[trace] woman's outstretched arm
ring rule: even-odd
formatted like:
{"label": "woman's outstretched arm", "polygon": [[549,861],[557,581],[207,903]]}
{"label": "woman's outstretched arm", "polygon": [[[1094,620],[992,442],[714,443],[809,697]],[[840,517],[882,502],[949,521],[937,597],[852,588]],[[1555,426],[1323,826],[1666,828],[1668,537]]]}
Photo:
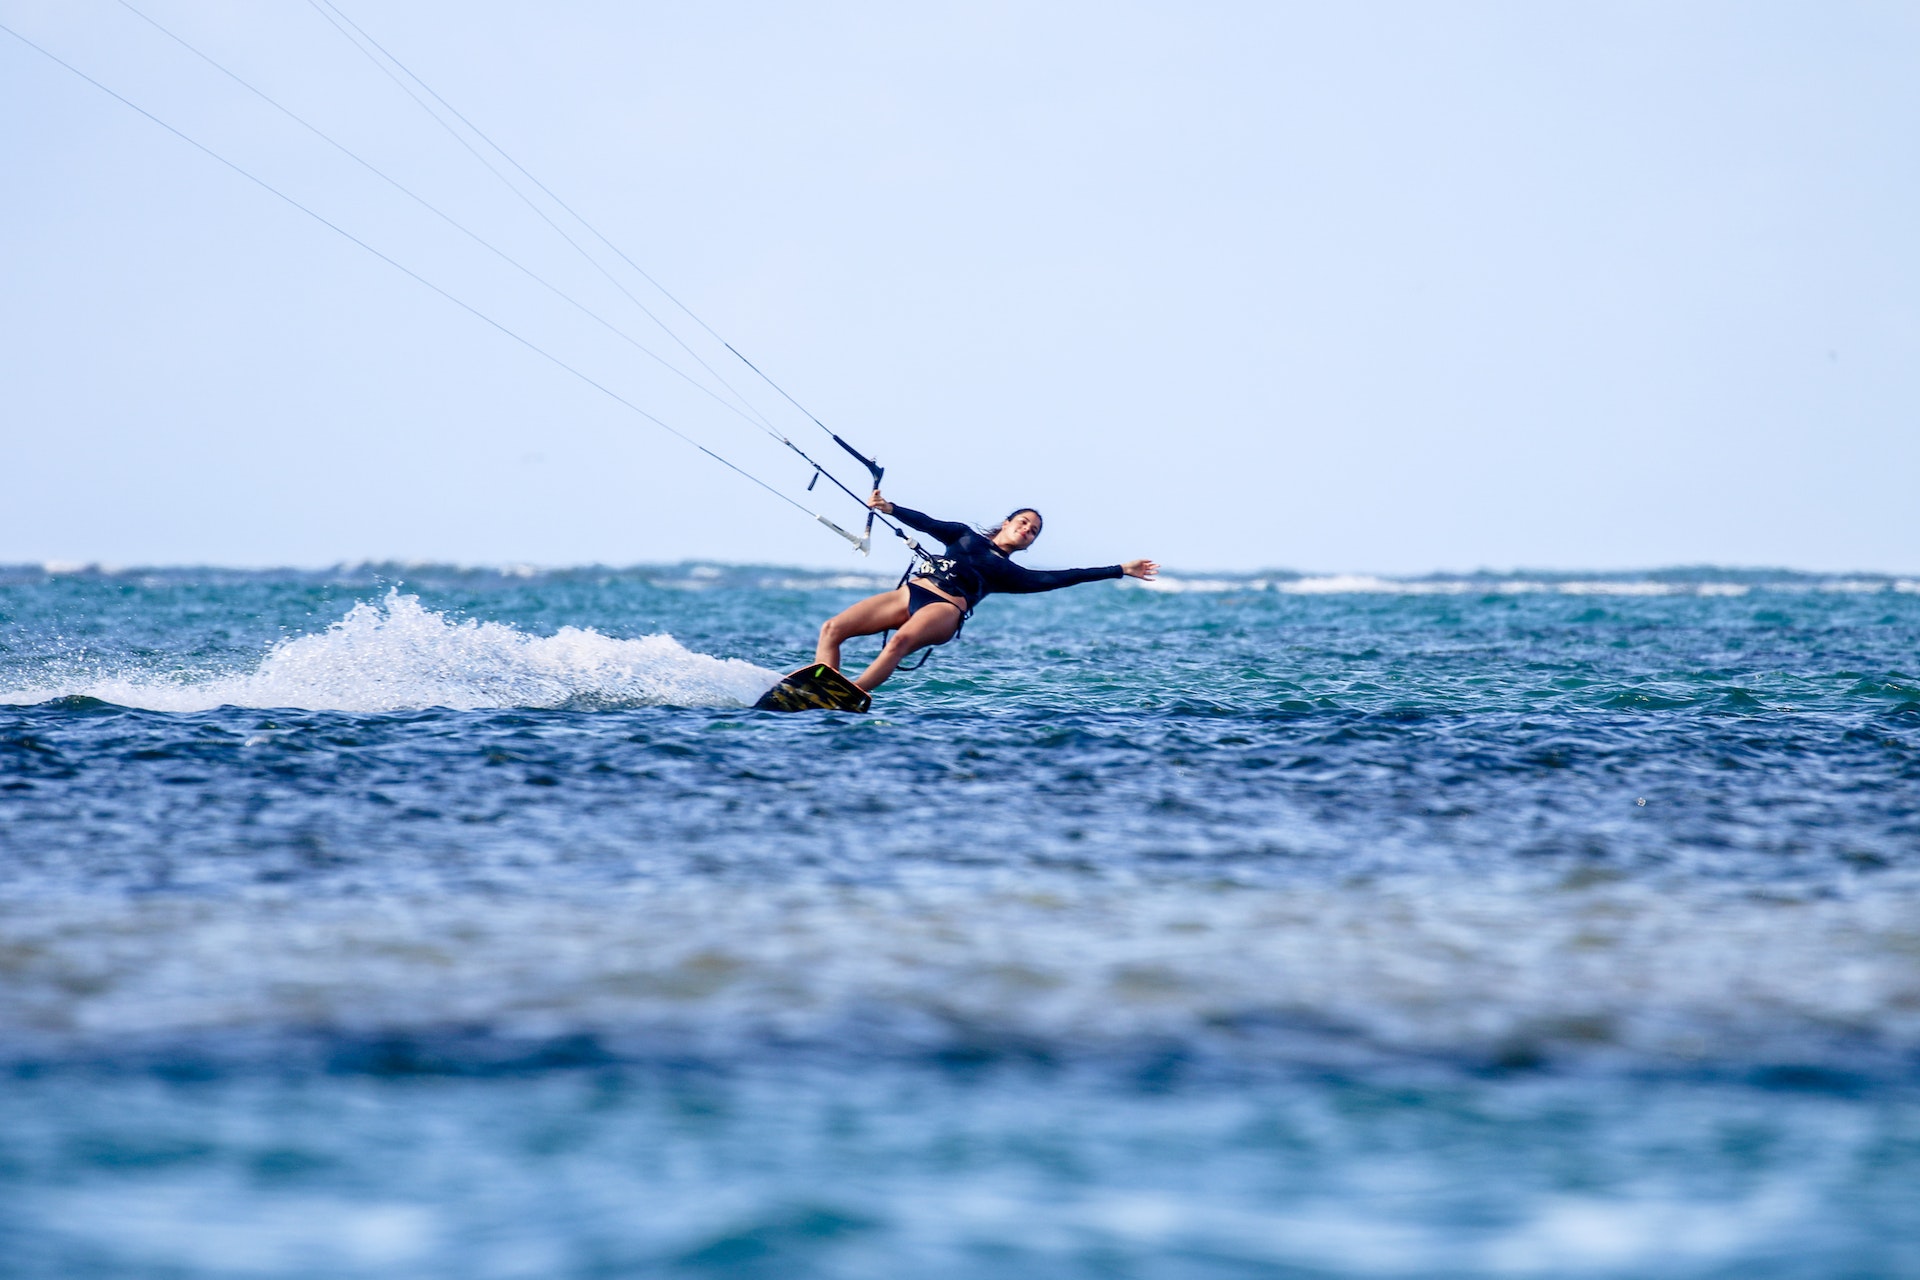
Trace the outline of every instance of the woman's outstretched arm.
{"label": "woman's outstretched arm", "polygon": [[1030,569],[1009,561],[980,566],[993,592],[1020,594],[1044,592],[1098,580],[1116,579],[1127,576],[1149,580],[1158,573],[1158,565],[1150,560],[1140,559],[1119,564],[1090,568],[1047,570]]}
{"label": "woman's outstretched arm", "polygon": [[942,521],[884,499],[880,491],[875,489],[867,505],[875,510],[895,517],[908,526],[950,545],[971,531],[968,525],[958,522]]}

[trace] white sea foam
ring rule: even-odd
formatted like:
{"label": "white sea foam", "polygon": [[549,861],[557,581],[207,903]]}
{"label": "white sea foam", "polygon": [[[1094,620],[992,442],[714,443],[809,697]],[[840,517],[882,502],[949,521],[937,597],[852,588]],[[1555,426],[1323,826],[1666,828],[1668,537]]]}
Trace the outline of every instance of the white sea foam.
{"label": "white sea foam", "polygon": [[1164,575],[1153,580],[1132,580],[1136,586],[1150,591],[1172,594],[1203,594],[1242,591],[1258,591],[1267,589],[1270,584],[1262,579],[1192,578],[1183,578]]}
{"label": "white sea foam", "polygon": [[1342,574],[1308,577],[1275,583],[1275,589],[1289,594],[1346,594],[1350,593],[1425,594],[1459,594],[1474,589],[1473,584],[1459,580],[1417,581],[1396,581],[1369,575]]}
{"label": "white sea foam", "polygon": [[1691,588],[1685,584],[1654,581],[1629,581],[1595,580],[1591,581],[1572,581],[1555,584],[1561,594],[1580,595],[1657,596],[1687,593]]}
{"label": "white sea foam", "polygon": [[621,640],[590,629],[563,627],[554,636],[534,636],[499,622],[457,621],[423,606],[416,597],[392,590],[378,603],[362,602],[322,633],[285,640],[270,649],[253,671],[238,673],[89,673],[39,688],[0,691],[0,703],[27,704],[80,695],[141,709],[187,712],[226,706],[377,712],[439,707],[458,709],[608,705],[736,706],[751,703],[780,676],[739,659],[722,659],[691,652],[668,634]]}

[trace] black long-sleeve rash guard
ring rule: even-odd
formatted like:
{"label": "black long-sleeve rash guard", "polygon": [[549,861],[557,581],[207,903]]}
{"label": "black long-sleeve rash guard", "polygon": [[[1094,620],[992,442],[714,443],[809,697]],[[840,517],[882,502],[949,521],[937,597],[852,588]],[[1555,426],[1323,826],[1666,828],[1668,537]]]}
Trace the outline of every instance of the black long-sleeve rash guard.
{"label": "black long-sleeve rash guard", "polygon": [[1019,594],[1044,592],[1087,582],[1124,577],[1121,564],[1092,568],[1036,570],[1016,564],[987,537],[963,523],[938,520],[895,503],[892,514],[903,523],[944,543],[947,555],[931,558],[929,572],[920,575],[940,588],[968,600],[968,613],[987,595],[996,592]]}

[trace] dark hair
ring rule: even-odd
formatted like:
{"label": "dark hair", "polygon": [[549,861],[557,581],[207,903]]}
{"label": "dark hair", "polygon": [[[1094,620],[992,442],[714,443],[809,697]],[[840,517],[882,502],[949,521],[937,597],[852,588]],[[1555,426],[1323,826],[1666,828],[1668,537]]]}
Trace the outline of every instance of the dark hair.
{"label": "dark hair", "polygon": [[992,538],[1002,531],[1010,521],[1021,514],[1030,514],[1034,518],[1036,525],[1035,533],[1037,537],[1044,527],[1044,520],[1041,514],[1037,509],[1030,507],[1022,507],[1014,510],[1002,521],[995,525],[981,531],[985,536]]}

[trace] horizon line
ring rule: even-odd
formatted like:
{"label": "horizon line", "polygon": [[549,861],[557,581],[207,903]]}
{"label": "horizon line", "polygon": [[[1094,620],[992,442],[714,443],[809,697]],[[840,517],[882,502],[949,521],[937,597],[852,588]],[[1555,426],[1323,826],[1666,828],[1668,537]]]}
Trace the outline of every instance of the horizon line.
{"label": "horizon line", "polygon": [[[51,577],[153,573],[178,574],[198,572],[261,574],[296,574],[414,572],[492,573],[507,577],[584,572],[642,572],[652,570],[755,570],[818,576],[887,577],[893,572],[874,565],[827,566],[697,557],[658,561],[545,563],[530,561],[466,561],[405,557],[359,558],[317,564],[132,561],[65,559],[0,560],[0,575],[27,573]],[[1784,565],[1695,562],[1625,568],[1479,567],[1468,570],[1437,568],[1410,573],[1356,568],[1314,569],[1270,566],[1253,569],[1162,568],[1163,579],[1275,579],[1288,580],[1369,579],[1406,583],[1443,580],[1610,579],[1653,579],[1724,574],[1746,579],[1761,577],[1836,580],[1910,580],[1920,576],[1920,572],[1876,569],[1829,570],[1796,568]]]}

